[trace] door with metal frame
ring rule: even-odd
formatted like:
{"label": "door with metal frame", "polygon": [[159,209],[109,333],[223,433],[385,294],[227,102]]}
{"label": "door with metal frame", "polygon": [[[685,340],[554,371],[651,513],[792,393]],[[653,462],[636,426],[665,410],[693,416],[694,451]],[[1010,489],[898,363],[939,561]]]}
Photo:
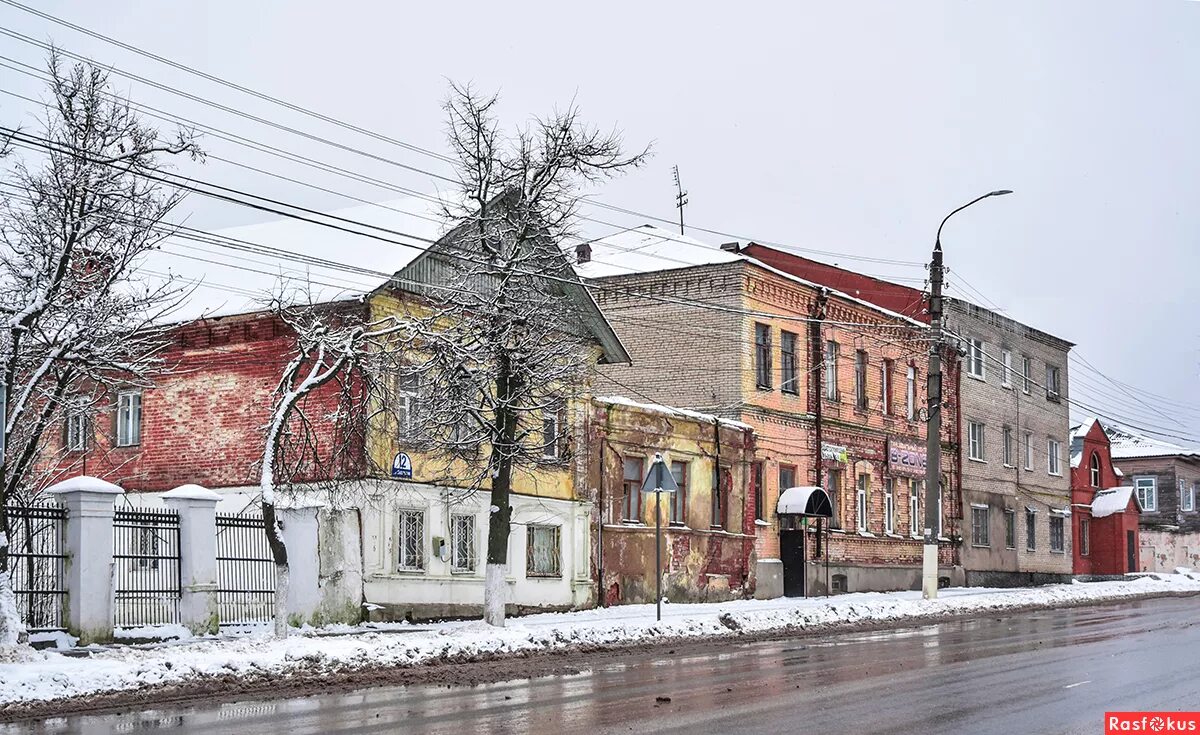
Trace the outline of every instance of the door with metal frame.
{"label": "door with metal frame", "polygon": [[801,529],[796,530],[781,530],[780,535],[780,548],[783,567],[784,595],[788,597],[805,597],[805,532]]}

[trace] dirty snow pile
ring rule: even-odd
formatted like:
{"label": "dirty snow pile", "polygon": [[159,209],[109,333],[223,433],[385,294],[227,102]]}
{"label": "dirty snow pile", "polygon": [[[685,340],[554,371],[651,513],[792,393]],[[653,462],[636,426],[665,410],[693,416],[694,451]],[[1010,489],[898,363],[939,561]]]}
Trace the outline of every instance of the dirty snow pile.
{"label": "dirty snow pile", "polygon": [[426,628],[403,626],[382,630],[361,629],[350,635],[300,635],[277,641],[258,635],[218,640],[197,640],[172,646],[143,649],[113,647],[82,658],[32,651],[16,659],[0,659],[0,706],[167,685],[182,685],[216,677],[256,680],[341,673],[357,669],[410,666],[448,660],[466,660],[595,646],[613,646],[674,638],[718,638],[750,633],[825,630],[852,623],[923,621],[937,617],[1073,604],[1175,593],[1200,593],[1200,573],[1147,575],[1114,582],[1079,583],[1020,589],[955,588],[941,591],[936,601],[923,601],[919,592],[845,594],[833,598],[745,600],[723,603],[663,605],[664,620],[656,623],[654,605],[631,605],[569,613],[541,614],[510,620],[507,628],[495,629],[478,622],[445,623]]}

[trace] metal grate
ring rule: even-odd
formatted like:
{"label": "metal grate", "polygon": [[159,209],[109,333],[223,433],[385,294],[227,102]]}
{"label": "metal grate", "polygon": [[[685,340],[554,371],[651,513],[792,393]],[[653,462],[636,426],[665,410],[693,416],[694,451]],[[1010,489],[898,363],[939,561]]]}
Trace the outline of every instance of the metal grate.
{"label": "metal grate", "polygon": [[65,578],[66,555],[64,541],[66,508],[53,502],[6,506],[7,526],[4,530],[10,544],[8,562],[18,610],[27,628],[32,631],[64,630]]}
{"label": "metal grate", "polygon": [[115,598],[114,621],[117,627],[130,627],[179,623],[180,577],[179,524],[177,513],[169,510],[120,509],[115,511],[113,520],[114,542],[113,560],[114,564]]}
{"label": "metal grate", "polygon": [[473,572],[475,568],[475,517],[470,515],[452,515],[451,520],[451,571],[455,573],[466,573]]}
{"label": "metal grate", "polygon": [[275,564],[265,534],[264,520],[261,516],[216,514],[217,539],[218,615],[222,625],[267,621],[273,618],[276,586],[276,573]]}
{"label": "metal grate", "polygon": [[424,571],[424,512],[415,510],[402,510],[399,514],[399,540],[398,569],[402,571]]}

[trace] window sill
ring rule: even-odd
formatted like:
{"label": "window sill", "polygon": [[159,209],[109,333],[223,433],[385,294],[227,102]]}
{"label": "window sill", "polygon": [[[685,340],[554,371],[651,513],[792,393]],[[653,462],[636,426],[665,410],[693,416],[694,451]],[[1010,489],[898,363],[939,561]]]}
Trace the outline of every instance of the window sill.
{"label": "window sill", "polygon": [[1006,463],[1004,463],[1003,466],[1006,469],[1016,469],[1016,467],[1017,466]]}
{"label": "window sill", "polygon": [[782,394],[797,397],[799,396],[799,390],[782,389],[781,387],[780,391]]}
{"label": "window sill", "polygon": [[971,457],[968,457],[968,461],[969,461],[981,464],[987,464],[987,461],[983,459]]}
{"label": "window sill", "polygon": [[829,529],[831,533],[843,534],[843,536],[846,532],[845,529],[839,528],[832,528],[832,527]]}
{"label": "window sill", "polygon": [[394,573],[400,575],[408,576],[425,575],[427,570],[423,569],[405,569],[401,568],[395,570]]}
{"label": "window sill", "polygon": [[769,522],[765,520],[760,518],[761,519],[755,519],[755,525],[760,527],[764,527],[771,526]]}
{"label": "window sill", "polygon": [[683,530],[692,530],[686,524],[675,522],[669,522],[666,527],[670,529]]}
{"label": "window sill", "polygon": [[891,532],[885,532],[885,536],[889,538],[900,539],[906,538],[902,535]]}
{"label": "window sill", "polygon": [[858,530],[857,533],[858,536],[866,538],[876,538],[876,534],[868,531],[862,530]]}
{"label": "window sill", "polygon": [[978,375],[968,372],[966,377],[986,383],[986,379],[985,375]]}
{"label": "window sill", "polygon": [[618,525],[634,527],[644,527],[646,524],[639,520],[626,519],[622,519]]}
{"label": "window sill", "polygon": [[1008,550],[1016,550],[1016,547],[1014,546],[1006,546],[1005,549]]}
{"label": "window sill", "polygon": [[561,581],[562,577],[561,573],[556,575],[554,574],[534,574],[526,572],[526,580],[540,580]]}
{"label": "window sill", "polygon": [[771,392],[774,390],[771,386],[760,385],[756,384],[756,390],[766,392]]}
{"label": "window sill", "polygon": [[973,543],[971,544],[972,548],[991,548],[989,544],[981,544]]}
{"label": "window sill", "polygon": [[1057,477],[1061,477],[1063,476],[1061,472],[1048,472],[1048,476]]}
{"label": "window sill", "polygon": [[1049,553],[1056,554],[1065,554],[1065,550],[1051,550],[1051,552]]}

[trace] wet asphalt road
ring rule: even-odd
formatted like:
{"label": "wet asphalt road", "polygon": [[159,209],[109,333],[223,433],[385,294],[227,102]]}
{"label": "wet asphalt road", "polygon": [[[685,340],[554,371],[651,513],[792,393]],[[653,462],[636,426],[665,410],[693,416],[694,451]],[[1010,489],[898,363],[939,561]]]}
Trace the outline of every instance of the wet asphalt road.
{"label": "wet asphalt road", "polygon": [[602,662],[583,673],[468,687],[425,686],[391,687],[299,699],[219,704],[114,715],[93,715],[0,727],[0,735],[19,732],[88,734],[167,731],[211,735],[263,733],[554,733],[666,732],[697,733],[1102,733],[1105,710],[1198,710],[1200,701],[1200,598],[1174,598],[1103,607],[1079,608],[955,622],[903,630],[751,644],[713,644],[708,653],[669,657],[662,651]]}

